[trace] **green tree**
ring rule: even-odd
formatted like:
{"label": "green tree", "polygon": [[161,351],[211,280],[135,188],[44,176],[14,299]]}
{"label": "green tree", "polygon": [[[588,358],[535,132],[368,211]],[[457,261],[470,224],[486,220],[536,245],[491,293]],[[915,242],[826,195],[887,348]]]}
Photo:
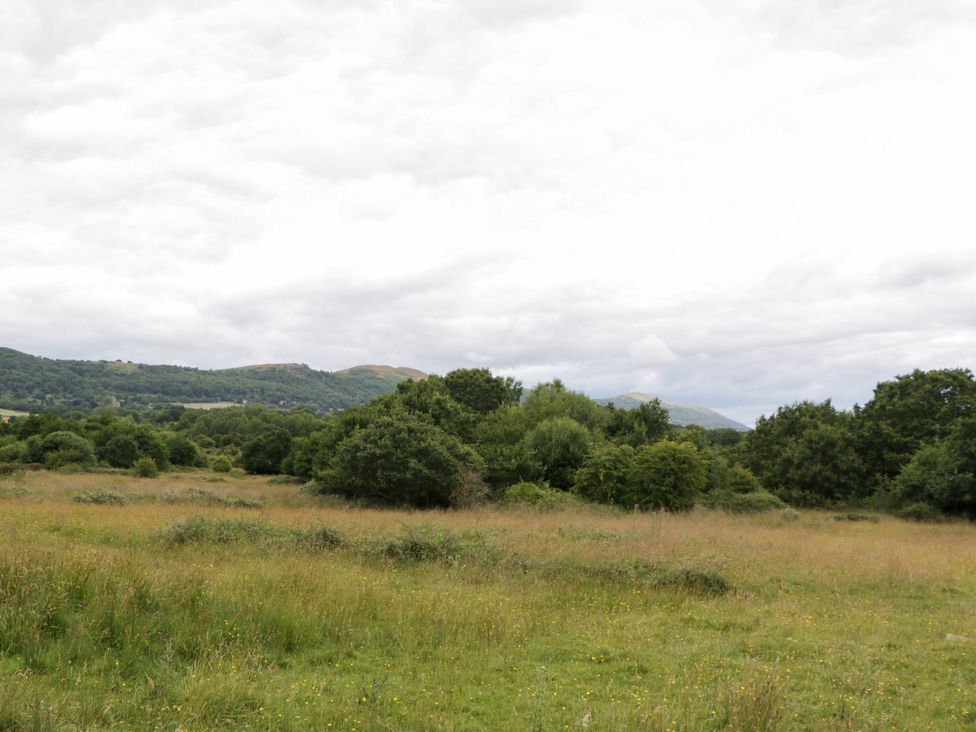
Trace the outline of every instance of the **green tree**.
{"label": "green tree", "polygon": [[317,477],[325,492],[335,493],[354,499],[393,505],[406,505],[424,508],[449,505],[456,490],[461,487],[467,472],[480,472],[483,464],[478,455],[456,438],[415,415],[402,412],[397,414],[381,416],[364,427],[355,431],[338,445],[328,467],[320,472]]}
{"label": "green tree", "polygon": [[524,436],[523,441],[527,456],[541,468],[542,476],[550,485],[567,491],[572,485],[575,473],[583,464],[589,452],[591,440],[591,435],[585,427],[570,417],[561,416],[544,419]]}
{"label": "green tree", "polygon": [[448,373],[443,380],[447,390],[454,400],[474,412],[481,414],[487,414],[507,404],[518,404],[522,394],[522,384],[509,377],[494,377],[488,369],[458,369]]}
{"label": "green tree", "polygon": [[862,408],[855,410],[859,452],[862,454],[868,475],[874,476],[877,484],[894,477],[922,445],[947,436],[959,419],[976,414],[976,380],[969,369],[943,369],[927,371],[916,370],[911,373],[877,385],[872,399]]}
{"label": "green tree", "polygon": [[292,437],[287,431],[281,428],[272,428],[253,436],[244,443],[241,453],[241,464],[248,473],[264,474],[280,474],[282,464],[292,448]]}
{"label": "green tree", "polygon": [[944,438],[924,445],[915,452],[911,459],[902,469],[894,481],[894,490],[897,501],[903,506],[918,503],[925,503],[945,513],[960,515],[976,518],[976,415],[958,420],[952,431]]}
{"label": "green tree", "polygon": [[573,491],[586,499],[600,503],[617,504],[627,495],[628,483],[635,452],[634,448],[628,445],[603,444],[594,448],[576,474]]}
{"label": "green tree", "polygon": [[640,404],[636,409],[626,409],[616,408],[611,405],[606,408],[608,415],[605,431],[609,439],[619,445],[626,444],[634,447],[658,441],[667,435],[670,424],[668,411],[661,404],[658,399]]}
{"label": "green tree", "polygon": [[755,474],[766,489],[788,502],[801,505],[820,505],[834,500],[868,494],[868,489],[853,432],[853,418],[851,414],[837,411],[827,399],[820,404],[806,401],[779,408],[773,416],[759,418],[754,431],[746,436],[739,448],[743,464]]}
{"label": "green tree", "polygon": [[673,511],[685,511],[693,508],[696,498],[705,486],[707,477],[705,462],[697,448],[691,443],[663,440],[652,445],[645,445],[638,448],[631,463],[626,502],[646,508]]}
{"label": "green tree", "polygon": [[93,444],[88,440],[73,432],[67,431],[58,431],[45,435],[40,441],[41,460],[48,468],[55,468],[70,465],[75,465],[85,468],[95,467],[96,458]]}

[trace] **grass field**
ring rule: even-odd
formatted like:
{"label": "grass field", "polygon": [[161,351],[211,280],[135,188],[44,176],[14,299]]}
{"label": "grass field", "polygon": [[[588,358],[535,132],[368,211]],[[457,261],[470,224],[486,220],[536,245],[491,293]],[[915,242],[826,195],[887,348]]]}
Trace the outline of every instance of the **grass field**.
{"label": "grass field", "polygon": [[19,411],[1,408],[0,409],[0,417],[22,417],[29,416],[28,412]]}
{"label": "grass field", "polygon": [[494,510],[426,513],[352,509],[264,479],[197,472],[142,479],[108,475],[29,473],[0,479],[0,730],[198,730],[219,728],[293,730],[937,730],[976,729],[976,528],[968,524],[917,525],[886,518],[876,521],[840,520],[824,512],[736,517],[697,511],[687,515],[628,515],[591,510],[539,513]]}

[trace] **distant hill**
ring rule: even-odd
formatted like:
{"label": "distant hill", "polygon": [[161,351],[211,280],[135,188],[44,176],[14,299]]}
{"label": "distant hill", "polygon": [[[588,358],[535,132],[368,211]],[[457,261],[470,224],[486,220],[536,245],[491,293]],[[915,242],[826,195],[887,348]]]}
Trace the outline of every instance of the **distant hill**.
{"label": "distant hill", "polygon": [[[741,431],[748,431],[749,427],[728,418],[711,409],[705,407],[675,403],[661,400],[661,404],[668,410],[671,424],[683,426],[695,424],[708,429],[729,428]],[[651,401],[656,397],[638,392],[632,392],[610,398],[597,399],[597,403],[606,404],[612,403],[617,407],[627,409],[633,409],[646,402]]]}
{"label": "distant hill", "polygon": [[135,408],[167,404],[232,403],[257,403],[279,408],[308,407],[320,412],[346,408],[363,403],[381,394],[392,392],[401,380],[426,378],[423,372],[413,369],[384,366],[356,366],[336,373],[312,369],[304,364],[263,364],[216,370],[204,370],[190,367],[140,364],[127,361],[94,361],[49,359],[30,355],[7,348],[0,348],[0,405],[9,409],[29,411],[48,411],[68,407],[89,407],[106,404]]}

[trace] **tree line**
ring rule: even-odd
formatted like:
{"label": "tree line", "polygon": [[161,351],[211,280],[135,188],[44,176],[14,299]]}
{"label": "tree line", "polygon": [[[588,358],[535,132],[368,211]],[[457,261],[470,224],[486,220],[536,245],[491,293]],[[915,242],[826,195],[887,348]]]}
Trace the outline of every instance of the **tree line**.
{"label": "tree line", "polygon": [[921,517],[942,514],[976,517],[976,381],[968,369],[918,371],[878,384],[870,401],[851,410],[838,410],[829,402],[797,402],[759,419],[752,432],[672,426],[661,403],[651,402],[631,410],[601,405],[555,380],[525,391],[519,382],[479,369],[461,369],[420,381],[408,381],[362,405],[324,418],[306,410],[284,412],[253,406],[204,411],[170,407],[129,413],[101,406],[82,416],[33,415],[0,427],[0,471],[26,465],[60,469],[165,469],[175,465],[296,476],[317,490],[369,504],[433,507],[461,506],[484,500],[550,502],[581,500],[648,509],[687,510],[699,503],[734,510],[758,510],[788,504],[798,506],[859,505]]}

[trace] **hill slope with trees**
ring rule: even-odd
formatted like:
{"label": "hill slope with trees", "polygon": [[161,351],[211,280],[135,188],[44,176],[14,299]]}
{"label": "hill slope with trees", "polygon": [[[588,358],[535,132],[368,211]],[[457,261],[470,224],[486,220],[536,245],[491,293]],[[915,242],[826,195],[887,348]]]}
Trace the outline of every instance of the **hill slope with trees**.
{"label": "hill slope with trees", "polygon": [[220,370],[207,370],[180,366],[139,364],[126,361],[59,360],[34,356],[6,348],[0,348],[0,404],[9,409],[42,412],[116,404],[132,409],[175,403],[212,402],[258,403],[277,408],[309,408],[321,413],[355,406],[396,388],[396,384],[405,379],[423,377],[422,371],[386,367],[356,367],[335,373],[316,370],[302,364],[271,364]]}

